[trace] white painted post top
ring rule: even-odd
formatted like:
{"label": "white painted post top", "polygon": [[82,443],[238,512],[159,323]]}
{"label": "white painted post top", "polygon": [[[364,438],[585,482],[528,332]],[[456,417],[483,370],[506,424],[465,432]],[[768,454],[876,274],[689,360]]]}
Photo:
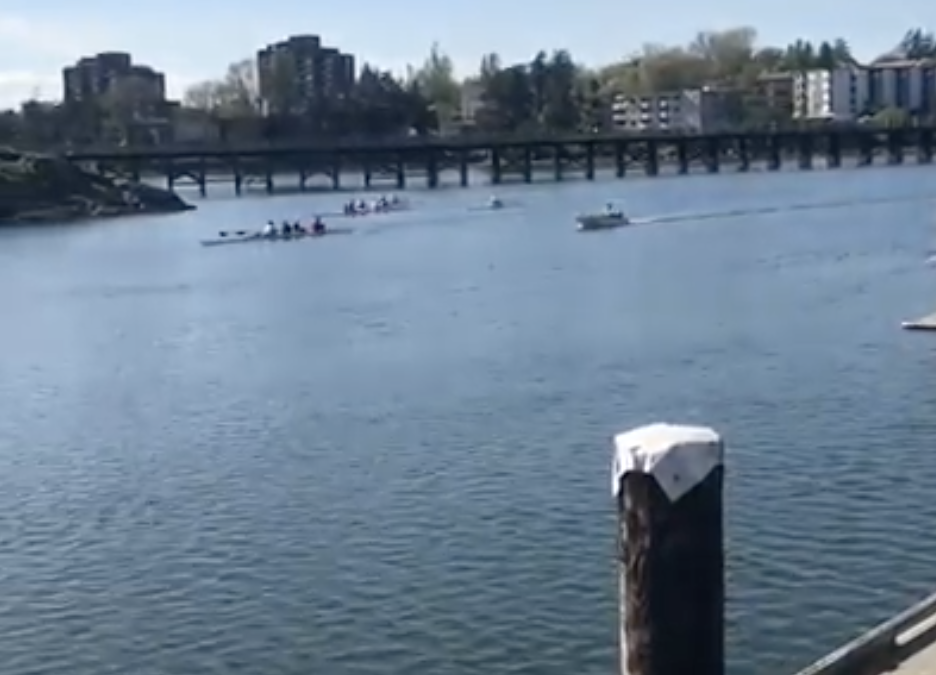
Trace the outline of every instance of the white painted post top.
{"label": "white painted post top", "polygon": [[616,435],[614,439],[615,448],[612,473],[612,490],[615,497],[619,494],[623,477],[628,473],[637,472],[652,475],[671,502],[675,502],[706,478],[714,468],[722,464],[724,456],[724,445],[720,436],[712,428],[658,423],[644,426]]}

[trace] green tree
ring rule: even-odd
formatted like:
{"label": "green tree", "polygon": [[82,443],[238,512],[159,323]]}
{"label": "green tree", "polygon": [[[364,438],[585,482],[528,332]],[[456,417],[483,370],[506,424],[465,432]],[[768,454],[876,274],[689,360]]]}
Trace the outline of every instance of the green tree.
{"label": "green tree", "polygon": [[907,31],[899,43],[896,51],[901,52],[902,58],[915,60],[920,59],[928,59],[936,57],[936,37],[932,32],[926,31],[920,28],[916,28]]}
{"label": "green tree", "polygon": [[553,53],[547,65],[544,92],[539,122],[542,127],[551,131],[566,132],[576,130],[581,120],[578,84],[578,68],[567,51],[559,50]]}
{"label": "green tree", "polygon": [[429,54],[422,66],[413,72],[410,78],[411,93],[424,97],[434,105],[438,118],[443,122],[449,122],[458,117],[461,107],[461,88],[454,75],[454,68],[451,58],[442,52],[438,44],[433,44]]}
{"label": "green tree", "polygon": [[250,59],[245,59],[230,65],[224,78],[220,80],[200,82],[188,88],[183,94],[183,104],[187,107],[211,112],[219,117],[232,118],[255,115],[260,112],[260,100],[254,64]]}
{"label": "green tree", "polygon": [[871,117],[870,122],[875,125],[886,127],[896,127],[909,125],[911,118],[909,111],[891,107],[883,109],[879,111]]}

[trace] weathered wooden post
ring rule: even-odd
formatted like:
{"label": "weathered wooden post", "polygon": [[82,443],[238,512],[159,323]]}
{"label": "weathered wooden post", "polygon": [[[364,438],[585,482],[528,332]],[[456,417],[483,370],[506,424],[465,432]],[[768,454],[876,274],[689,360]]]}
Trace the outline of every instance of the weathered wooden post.
{"label": "weathered wooden post", "polygon": [[621,653],[621,675],[725,675],[724,599],[725,593],[722,511],[723,441],[714,430],[703,427],[654,424],[619,434],[614,438],[613,489],[617,499],[619,522]]}

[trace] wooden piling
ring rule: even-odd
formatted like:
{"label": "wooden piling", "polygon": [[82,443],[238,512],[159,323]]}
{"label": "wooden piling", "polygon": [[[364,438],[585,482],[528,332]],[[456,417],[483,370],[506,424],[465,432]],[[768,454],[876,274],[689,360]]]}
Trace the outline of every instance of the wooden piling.
{"label": "wooden piling", "polygon": [[618,506],[621,652],[620,673],[625,675],[725,675],[723,508],[723,440],[709,428],[662,424],[654,424],[616,435],[612,483]]}

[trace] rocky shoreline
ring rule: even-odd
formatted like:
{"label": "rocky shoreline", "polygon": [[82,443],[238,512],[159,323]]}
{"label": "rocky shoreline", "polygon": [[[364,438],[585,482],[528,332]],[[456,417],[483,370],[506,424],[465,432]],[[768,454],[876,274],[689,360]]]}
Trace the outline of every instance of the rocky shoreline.
{"label": "rocky shoreline", "polygon": [[61,157],[27,153],[0,147],[0,225],[65,222],[95,218],[117,217],[140,214],[173,213],[195,209],[173,192],[143,184],[114,179],[82,168]]}

